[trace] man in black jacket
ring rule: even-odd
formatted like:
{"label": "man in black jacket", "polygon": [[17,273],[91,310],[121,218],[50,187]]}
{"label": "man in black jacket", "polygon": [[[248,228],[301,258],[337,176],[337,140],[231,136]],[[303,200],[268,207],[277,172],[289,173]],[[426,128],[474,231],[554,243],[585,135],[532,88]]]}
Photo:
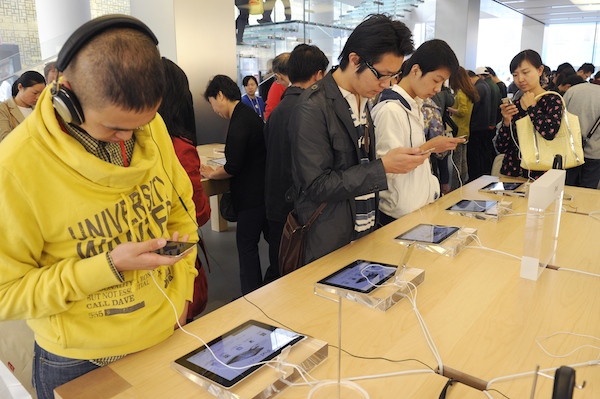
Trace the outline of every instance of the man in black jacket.
{"label": "man in black jacket", "polygon": [[288,61],[288,72],[291,83],[290,87],[286,89],[279,104],[273,111],[266,124],[264,132],[267,149],[265,191],[266,213],[269,225],[269,248],[270,266],[265,275],[263,282],[267,283],[279,277],[279,265],[278,261],[279,245],[284,225],[288,214],[293,208],[293,202],[286,199],[286,193],[293,184],[291,170],[291,154],[289,130],[290,118],[300,95],[304,90],[323,78],[329,62],[324,53],[316,46],[304,44],[300,44],[292,51]]}
{"label": "man in black jacket", "polygon": [[406,173],[423,163],[429,155],[419,153],[419,148],[395,148],[380,159],[375,159],[373,125],[367,105],[368,98],[374,97],[390,84],[391,79],[398,76],[405,55],[412,53],[413,45],[410,31],[401,21],[394,21],[384,15],[372,15],[356,27],[349,37],[339,58],[340,65],[315,84],[302,93],[291,119],[292,161],[295,205],[300,223],[305,224],[322,202],[327,204],[308,232],[305,264],[327,254],[367,234],[376,228],[377,192],[387,188],[386,173]]}

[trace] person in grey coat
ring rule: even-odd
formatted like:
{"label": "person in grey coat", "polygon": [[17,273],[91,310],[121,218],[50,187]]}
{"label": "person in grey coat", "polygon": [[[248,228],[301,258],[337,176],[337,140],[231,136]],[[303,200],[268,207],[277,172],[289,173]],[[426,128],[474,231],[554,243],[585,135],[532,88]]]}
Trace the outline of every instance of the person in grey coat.
{"label": "person in grey coat", "polygon": [[[564,95],[565,104],[568,111],[578,116],[580,124],[583,141],[587,143],[583,146],[585,163],[583,165],[567,170],[566,184],[589,188],[599,188],[600,178],[600,126],[595,125],[600,117],[600,85],[588,84],[584,83],[573,86]],[[587,140],[587,136],[592,131],[592,136]]]}
{"label": "person in grey coat", "polygon": [[367,234],[376,228],[378,192],[387,188],[386,173],[407,173],[425,161],[429,154],[418,155],[420,148],[395,148],[380,159],[375,159],[373,125],[367,104],[368,99],[374,97],[390,85],[390,81],[398,76],[405,55],[412,53],[413,45],[410,31],[401,21],[395,21],[384,15],[372,15],[356,27],[349,37],[339,58],[341,64],[328,73],[323,79],[304,91],[299,100],[291,122],[292,169],[294,202],[300,224],[305,224],[322,202],[327,204],[308,232],[304,262],[308,263],[329,253]]}

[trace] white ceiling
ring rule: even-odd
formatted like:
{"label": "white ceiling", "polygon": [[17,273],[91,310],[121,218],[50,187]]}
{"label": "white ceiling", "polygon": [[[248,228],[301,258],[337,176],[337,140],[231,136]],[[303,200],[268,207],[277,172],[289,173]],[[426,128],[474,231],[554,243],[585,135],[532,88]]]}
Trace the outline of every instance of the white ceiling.
{"label": "white ceiling", "polygon": [[510,7],[525,15],[545,24],[566,23],[596,22],[600,22],[600,11],[582,11],[574,4],[569,0],[493,0]]}
{"label": "white ceiling", "polygon": [[[545,24],[566,23],[593,22],[600,22],[600,11],[583,11],[570,0],[491,0],[516,10],[525,15]],[[364,0],[339,0],[352,6],[357,6],[364,2]],[[320,0],[326,3],[331,4],[331,0]],[[389,0],[374,0],[386,3]],[[413,3],[419,3],[419,0],[414,0]],[[436,0],[439,1],[455,1],[453,0]],[[591,2],[595,1],[593,0],[586,0]]]}

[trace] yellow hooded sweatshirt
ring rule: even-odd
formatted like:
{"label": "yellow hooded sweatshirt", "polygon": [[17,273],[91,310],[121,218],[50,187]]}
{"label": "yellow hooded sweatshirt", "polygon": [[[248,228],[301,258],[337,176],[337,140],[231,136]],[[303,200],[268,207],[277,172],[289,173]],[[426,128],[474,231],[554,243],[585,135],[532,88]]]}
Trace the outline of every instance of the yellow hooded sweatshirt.
{"label": "yellow hooded sweatshirt", "polygon": [[153,281],[151,273],[181,314],[186,300],[192,300],[196,250],[171,267],[163,266],[153,270],[124,271],[125,283],[120,283],[108,264],[105,252],[124,242],[138,242],[159,237],[169,237],[176,231],[190,235],[190,241],[198,241],[191,182],[176,156],[164,123],[158,114],[150,124],[135,132],[136,142],[129,168],[118,166],[103,161],[86,151],[80,143],[63,131],[55,115],[49,88],[42,93],[35,111],[0,144],[0,217],[3,232],[0,244],[0,320],[27,319],[39,345],[51,353],[70,358],[93,359],[129,354],[159,343],[173,333],[176,317],[171,306]]}

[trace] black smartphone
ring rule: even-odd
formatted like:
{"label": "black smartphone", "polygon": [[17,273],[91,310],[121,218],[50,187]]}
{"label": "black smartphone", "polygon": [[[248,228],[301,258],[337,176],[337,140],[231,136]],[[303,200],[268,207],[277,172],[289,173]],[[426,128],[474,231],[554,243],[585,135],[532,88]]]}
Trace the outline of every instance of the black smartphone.
{"label": "black smartphone", "polygon": [[154,252],[164,256],[175,257],[180,257],[188,254],[193,248],[196,244],[192,242],[185,242],[173,241],[167,240],[167,244],[163,248],[153,251]]}

